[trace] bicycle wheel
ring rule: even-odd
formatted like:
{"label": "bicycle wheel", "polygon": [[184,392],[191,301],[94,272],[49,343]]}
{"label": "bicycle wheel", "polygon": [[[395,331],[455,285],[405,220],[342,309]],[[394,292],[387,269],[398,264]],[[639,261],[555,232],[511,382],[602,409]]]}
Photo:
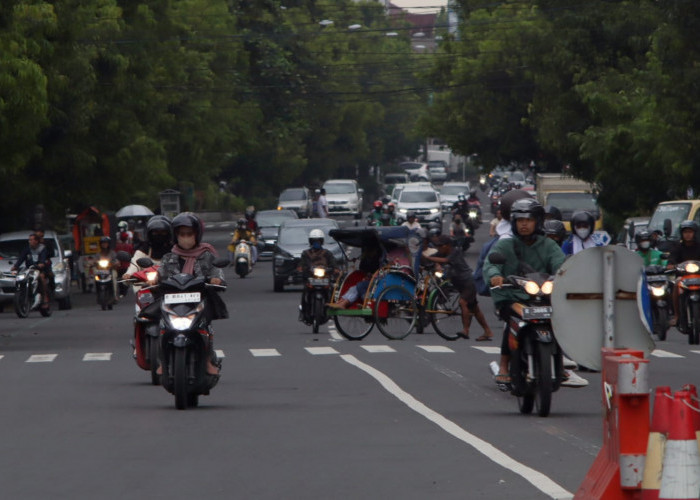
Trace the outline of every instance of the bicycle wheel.
{"label": "bicycle wheel", "polygon": [[371,331],[374,325],[373,318],[372,316],[351,315],[345,315],[339,314],[334,316],[334,321],[339,333],[348,340],[360,340],[367,336]]}
{"label": "bicycle wheel", "polygon": [[447,340],[456,340],[461,337],[461,333],[463,329],[460,302],[460,295],[458,291],[451,286],[444,286],[435,290],[431,295],[428,311],[431,317],[431,322],[437,334]]}
{"label": "bicycle wheel", "polygon": [[395,340],[399,340],[404,338],[410,334],[416,322],[417,314],[417,307],[413,296],[410,291],[401,286],[396,285],[385,288],[380,294],[375,304],[374,316],[375,322],[381,333],[389,339]]}

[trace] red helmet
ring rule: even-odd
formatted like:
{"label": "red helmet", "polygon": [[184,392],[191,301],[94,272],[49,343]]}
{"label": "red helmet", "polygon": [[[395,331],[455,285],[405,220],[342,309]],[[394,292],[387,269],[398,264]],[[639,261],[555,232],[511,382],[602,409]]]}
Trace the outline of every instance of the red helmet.
{"label": "red helmet", "polygon": [[391,203],[388,203],[387,208],[391,209],[395,209],[395,204],[393,202],[389,202]]}
{"label": "red helmet", "polygon": [[373,207],[376,209],[381,208],[383,207],[383,203],[379,200],[378,200],[373,203]]}

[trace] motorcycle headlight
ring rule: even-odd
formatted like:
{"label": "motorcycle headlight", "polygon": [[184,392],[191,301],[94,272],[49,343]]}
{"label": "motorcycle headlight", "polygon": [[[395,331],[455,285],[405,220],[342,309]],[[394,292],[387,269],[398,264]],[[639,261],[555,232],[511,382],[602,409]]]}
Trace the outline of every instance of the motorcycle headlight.
{"label": "motorcycle headlight", "polygon": [[98,261],[98,265],[99,267],[104,269],[108,267],[110,262],[109,260],[105,259],[101,259]]}
{"label": "motorcycle headlight", "polygon": [[651,292],[653,296],[658,297],[664,296],[666,292],[664,286],[652,286],[651,288]]}
{"label": "motorcycle headlight", "polygon": [[148,281],[154,281],[156,278],[158,274],[157,271],[151,271],[146,273],[146,277]]}
{"label": "motorcycle headlight", "polygon": [[27,273],[21,273],[16,276],[17,281],[18,280],[21,281],[25,279],[27,275],[25,274]]}
{"label": "motorcycle headlight", "polygon": [[170,322],[172,326],[175,330],[181,331],[190,329],[195,318],[197,314],[193,314],[195,313],[184,316],[170,316]]}
{"label": "motorcycle headlight", "polygon": [[531,295],[536,295],[540,292],[540,288],[539,286],[536,282],[532,281],[528,281],[524,283],[523,287],[526,293],[527,293]]}
{"label": "motorcycle headlight", "polygon": [[440,278],[444,277],[443,276],[443,273],[439,271],[437,271],[434,273],[435,277]]}
{"label": "motorcycle headlight", "polygon": [[696,273],[700,270],[700,266],[695,262],[688,262],[684,267],[685,272],[690,273]]}
{"label": "motorcycle headlight", "polygon": [[398,210],[398,212],[402,214],[405,214],[409,211],[406,209],[402,209],[404,208]]}
{"label": "motorcycle headlight", "polygon": [[553,282],[551,281],[547,281],[542,285],[541,290],[541,292],[546,295],[548,295],[552,293],[553,287]]}
{"label": "motorcycle headlight", "polygon": [[317,267],[313,269],[313,273],[314,277],[318,278],[322,278],[325,277],[326,271],[324,268],[321,268]]}

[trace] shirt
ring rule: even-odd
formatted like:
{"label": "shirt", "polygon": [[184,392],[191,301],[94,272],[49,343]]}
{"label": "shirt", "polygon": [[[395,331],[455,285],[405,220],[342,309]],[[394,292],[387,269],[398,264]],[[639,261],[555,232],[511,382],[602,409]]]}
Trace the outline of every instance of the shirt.
{"label": "shirt", "polygon": [[447,256],[448,262],[450,268],[448,274],[450,280],[459,290],[473,279],[473,271],[465,260],[462,248],[457,247],[455,246],[449,256]]}

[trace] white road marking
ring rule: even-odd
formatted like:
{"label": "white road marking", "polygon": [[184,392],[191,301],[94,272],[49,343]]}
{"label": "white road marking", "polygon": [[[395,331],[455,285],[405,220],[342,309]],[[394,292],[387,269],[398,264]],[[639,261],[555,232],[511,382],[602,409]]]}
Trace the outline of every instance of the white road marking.
{"label": "white road marking", "polygon": [[363,345],[362,348],[371,353],[384,353],[397,352],[393,348],[387,345]]}
{"label": "white road marking", "polygon": [[661,350],[659,349],[655,349],[655,350],[651,352],[651,355],[656,357],[665,358],[684,358],[684,356],[667,351]]}
{"label": "white road marking", "polygon": [[691,350],[689,351],[696,354],[700,354],[700,350]]}
{"label": "white road marking", "polygon": [[278,349],[249,349],[249,350],[254,357],[264,357],[281,356],[281,354],[276,350]]}
{"label": "white road marking", "polygon": [[4,357],[4,355],[0,355],[0,359],[3,359]]}
{"label": "white road marking", "polygon": [[220,359],[222,359],[226,357],[224,351],[219,349],[217,350],[215,350],[215,352],[216,356]]}
{"label": "white road marking", "polygon": [[488,354],[499,354],[500,352],[500,347],[490,346],[472,346],[472,348],[476,349]]}
{"label": "white road marking", "polygon": [[32,355],[25,361],[28,363],[51,362],[55,361],[54,360],[57,356],[57,354],[38,354],[36,355]]}
{"label": "white road marking", "polygon": [[315,355],[319,355],[340,354],[334,348],[330,347],[306,347],[305,350],[307,350],[310,354]]}
{"label": "white road marking", "polygon": [[437,425],[448,433],[472,447],[497,464],[509,470],[525,479],[538,489],[553,499],[560,500],[573,498],[573,494],[562,487],[547,476],[517,461],[494,446],[462,428],[456,424],[430,408],[399,387],[393,380],[380,371],[360,361],[352,355],[341,355],[341,359],[353,365],[367,373],[377,381],[390,393],[405,404],[411,409]]}
{"label": "white road marking", "polygon": [[445,346],[435,345],[418,345],[417,347],[422,349],[426,351],[426,352],[437,353],[454,353],[454,351],[450,348]]}
{"label": "white road marking", "polygon": [[330,335],[333,340],[338,341],[343,340],[343,337],[339,334],[335,325],[335,324],[331,323],[328,325],[329,333]]}
{"label": "white road marking", "polygon": [[83,361],[110,361],[111,359],[112,353],[86,353],[83,358]]}

